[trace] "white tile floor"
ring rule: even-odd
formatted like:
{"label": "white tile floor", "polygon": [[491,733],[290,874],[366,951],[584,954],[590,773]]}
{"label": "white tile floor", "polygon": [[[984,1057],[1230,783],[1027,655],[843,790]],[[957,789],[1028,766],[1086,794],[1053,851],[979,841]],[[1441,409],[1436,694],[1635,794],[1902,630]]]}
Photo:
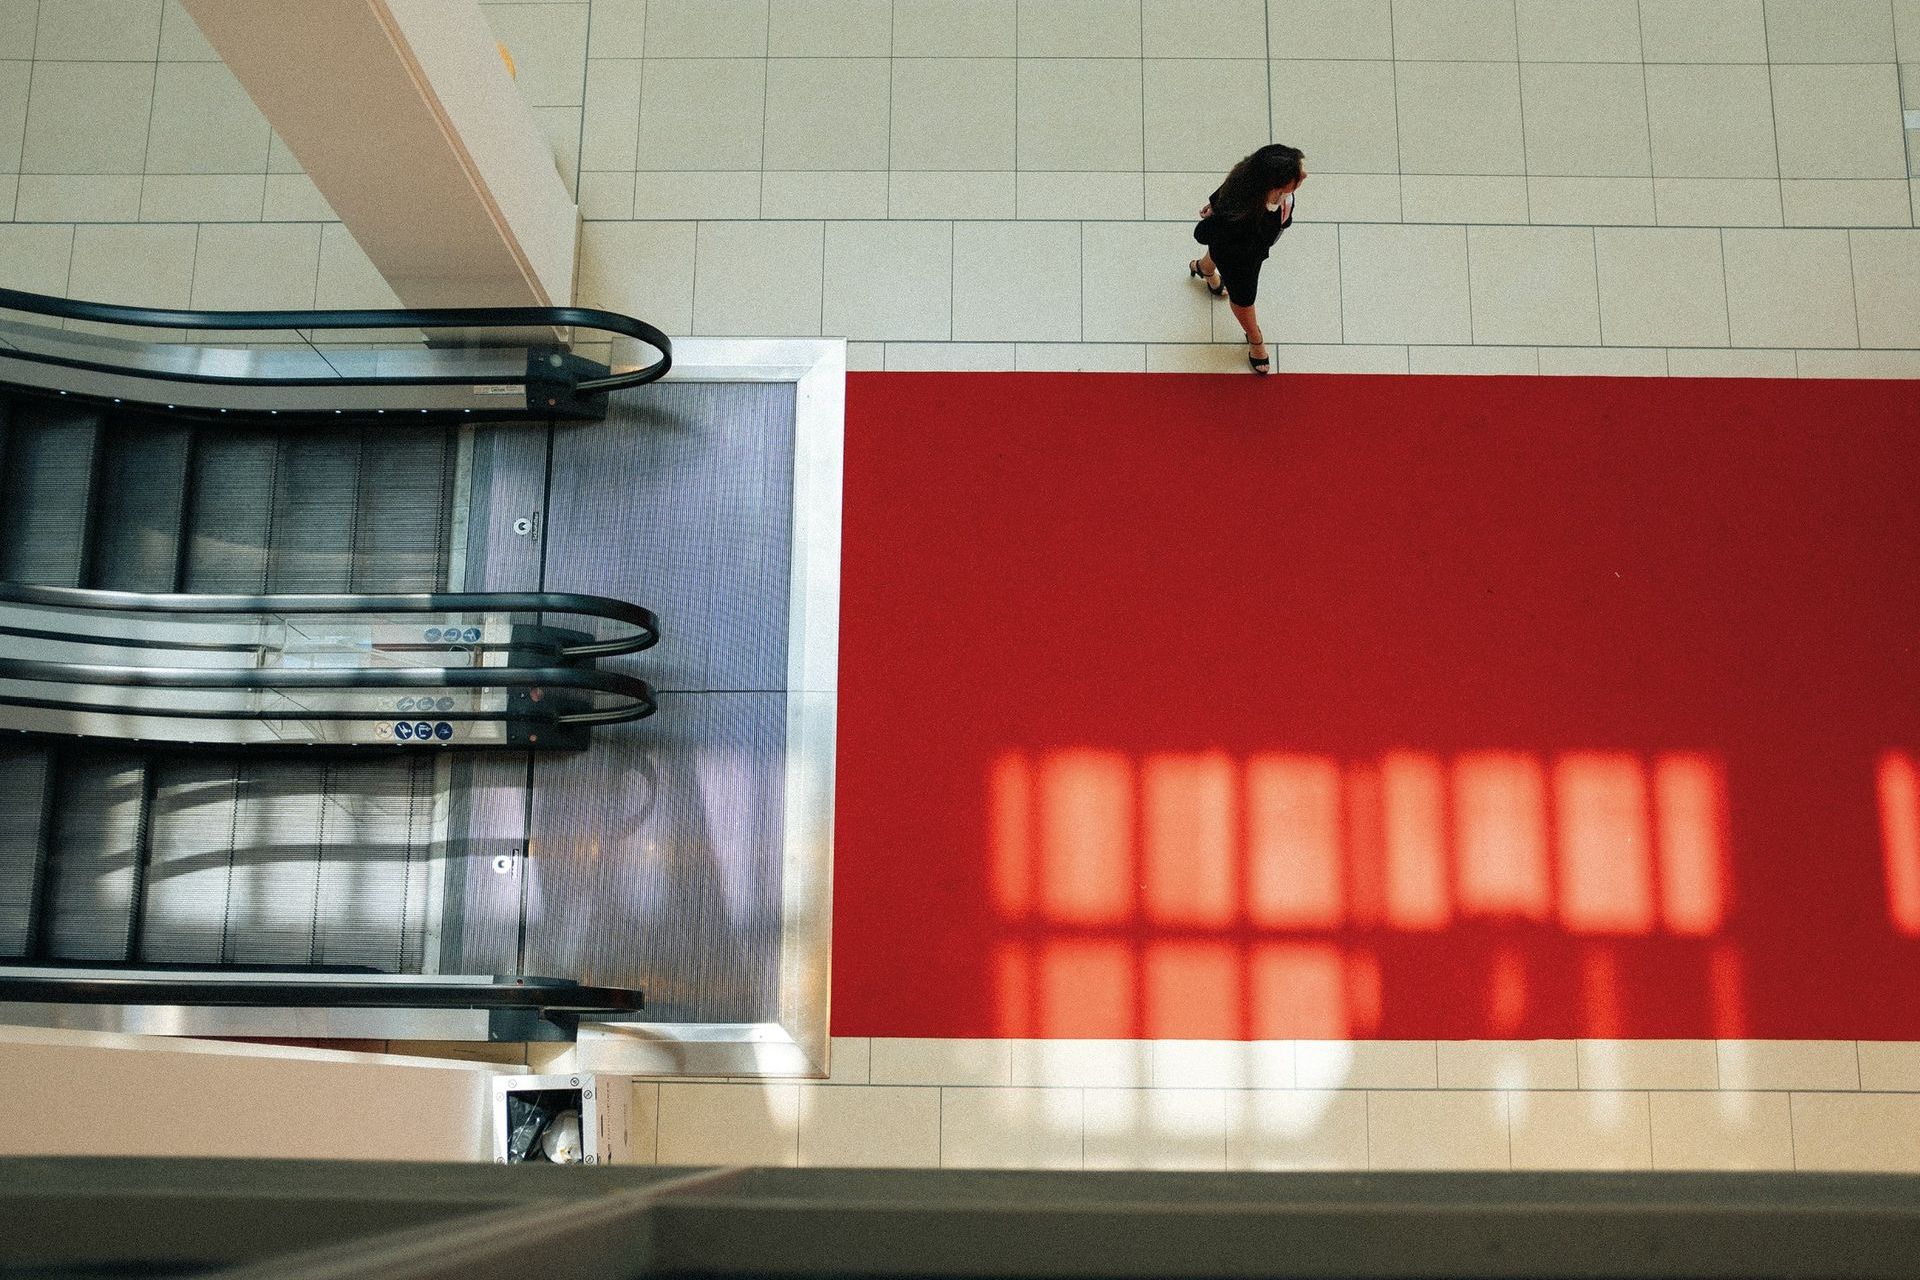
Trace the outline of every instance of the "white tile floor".
{"label": "white tile floor", "polygon": [[640,1156],[665,1164],[742,1163],[1054,1168],[1293,1169],[1811,1169],[1920,1172],[1920,1046],[1843,1041],[1257,1042],[1032,1042],[835,1038],[832,1079],[824,1083],[637,1081]]}
{"label": "white tile floor", "polygon": [[[678,334],[847,336],[855,368],[1242,370],[1235,325],[1181,275],[1192,213],[1236,155],[1276,137],[1306,147],[1311,172],[1296,227],[1267,269],[1263,316],[1281,370],[1920,377],[1920,167],[1901,113],[1920,108],[1920,16],[1914,0],[491,0],[483,6],[584,210],[579,300],[635,310]],[[0,0],[0,257],[16,278],[107,299],[218,298],[230,305],[382,304],[389,296],[347,239],[316,256],[297,227],[333,221],[327,206],[174,0]],[[40,234],[73,225],[120,229],[122,253],[86,262],[89,241]]]}
{"label": "white tile floor", "polygon": [[[846,336],[853,369],[1245,370],[1230,318],[1183,277],[1192,214],[1235,156],[1275,138],[1305,147],[1313,176],[1266,275],[1262,309],[1278,370],[1631,376],[1920,377],[1920,130],[1905,132],[1902,110],[1920,110],[1920,0],[515,0],[483,4],[584,213],[579,300],[640,314],[676,334]],[[836,1039],[830,1083],[640,1082],[641,1148],[658,1161],[1200,1168],[1573,1167],[1920,1169],[1920,1045],[1840,1042],[1064,1043]],[[0,283],[107,300],[178,306],[390,306],[393,297],[174,0],[0,0]]]}

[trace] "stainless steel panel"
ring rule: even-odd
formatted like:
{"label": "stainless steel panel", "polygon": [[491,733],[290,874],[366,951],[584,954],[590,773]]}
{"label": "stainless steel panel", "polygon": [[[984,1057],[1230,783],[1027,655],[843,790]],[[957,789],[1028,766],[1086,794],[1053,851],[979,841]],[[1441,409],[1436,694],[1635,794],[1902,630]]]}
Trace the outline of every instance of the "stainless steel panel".
{"label": "stainless steel panel", "polygon": [[442,945],[440,966],[443,970],[519,974],[521,932],[527,838],[526,808],[530,757],[521,751],[482,756],[464,755],[452,760],[443,916],[440,923]]}
{"label": "stainless steel panel", "polygon": [[662,618],[662,641],[636,660],[658,688],[679,691],[718,689],[771,690],[785,688],[794,439],[794,393],[791,384],[662,384],[616,398],[603,424],[561,426],[556,433],[546,579],[548,589],[604,593],[637,600]]}
{"label": "stainless steel panel", "polygon": [[664,688],[659,715],[644,723],[598,731],[587,754],[537,759],[528,894],[527,969],[644,987],[650,1021],[754,1023],[774,1020],[779,1014],[788,605],[795,400],[791,384],[664,384],[615,399],[605,423],[556,431],[546,579],[548,588],[625,595],[660,613],[663,641],[624,663]]}
{"label": "stainless steel panel", "polygon": [[545,487],[548,464],[549,429],[544,425],[503,425],[476,426],[472,441],[467,553],[468,566],[464,589],[471,591],[529,591],[542,589],[543,548],[546,536]]}
{"label": "stainless steel panel", "polygon": [[645,989],[650,1022],[762,1022],[778,1018],[782,891],[781,834],[785,779],[785,698],[783,694],[662,694],[660,714],[648,723],[599,731],[591,752],[536,760],[527,970]]}
{"label": "stainless steel panel", "polygon": [[59,1028],[163,1036],[252,1038],[489,1041],[491,1017],[486,1010],[292,1009],[193,1007],[151,1005],[67,1005],[0,1002],[0,1025]]}

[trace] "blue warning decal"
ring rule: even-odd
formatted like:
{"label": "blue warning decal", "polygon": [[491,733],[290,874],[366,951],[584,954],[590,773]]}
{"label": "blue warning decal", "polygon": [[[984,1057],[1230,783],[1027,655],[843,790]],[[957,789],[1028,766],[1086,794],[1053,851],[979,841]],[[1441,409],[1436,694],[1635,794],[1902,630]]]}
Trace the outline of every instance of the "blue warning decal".
{"label": "blue warning decal", "polygon": [[439,642],[443,637],[443,630],[438,626],[427,628],[424,634],[426,640],[430,642]]}
{"label": "blue warning decal", "polygon": [[462,632],[461,637],[466,642],[471,643],[479,641],[481,637],[481,629],[476,626],[469,626]]}
{"label": "blue warning decal", "polygon": [[432,736],[433,728],[429,722],[422,721],[414,723],[412,727],[415,737],[421,740],[427,740]]}
{"label": "blue warning decal", "polygon": [[443,712],[451,711],[455,704],[455,699],[450,696],[442,696],[437,700],[436,709]]}
{"label": "blue warning decal", "polygon": [[401,712],[408,712],[413,710],[415,705],[415,699],[411,697],[404,697],[399,699],[396,705],[396,709]]}
{"label": "blue warning decal", "polygon": [[442,721],[436,723],[433,728],[434,737],[441,741],[449,741],[453,736],[453,726],[448,722]]}
{"label": "blue warning decal", "polygon": [[404,741],[413,738],[414,727],[411,722],[400,721],[393,726],[393,733],[396,738]]}

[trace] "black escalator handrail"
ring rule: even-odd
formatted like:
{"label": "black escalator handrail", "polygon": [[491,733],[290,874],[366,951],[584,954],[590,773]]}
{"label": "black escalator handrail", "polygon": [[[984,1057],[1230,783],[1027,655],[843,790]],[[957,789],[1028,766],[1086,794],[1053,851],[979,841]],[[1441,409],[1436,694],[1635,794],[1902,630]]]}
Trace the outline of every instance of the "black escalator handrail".
{"label": "black escalator handrail", "polygon": [[[276,692],[290,689],[344,691],[398,688],[565,688],[625,698],[627,705],[554,715],[553,723],[579,725],[623,723],[651,716],[658,708],[654,689],[639,677],[591,668],[562,667],[247,669],[206,669],[70,663],[0,657],[0,678],[30,682],[139,688]],[[291,718],[379,720],[382,712],[299,714]],[[158,718],[210,718],[187,711],[178,715],[164,708],[140,708],[129,713]],[[223,712],[214,718],[237,719],[257,718],[240,712]],[[0,695],[0,705],[19,700]]]}
{"label": "black escalator handrail", "polygon": [[257,594],[150,593],[0,582],[0,602],[115,613],[214,614],[273,613],[277,614],[494,613],[557,613],[615,622],[634,628],[632,635],[560,646],[557,655],[568,660],[620,656],[649,649],[660,637],[657,615],[642,606],[610,597],[566,592]]}
{"label": "black escalator handrail", "polygon": [[191,976],[163,970],[150,976],[138,972],[81,970],[55,974],[37,963],[21,973],[18,966],[0,966],[0,1002],[100,1004],[147,1004],[237,1007],[519,1009],[572,1014],[632,1013],[645,1007],[642,993],[635,989],[583,985],[562,979],[512,978],[487,984],[447,982],[425,977],[409,982],[358,982],[350,975],[302,981],[283,974],[279,980]]}
{"label": "black escalator handrail", "polygon": [[[652,382],[664,376],[672,366],[672,342],[660,329],[636,318],[595,308],[561,307],[443,308],[430,309],[205,311],[127,306],[56,297],[0,287],[0,308],[66,320],[80,320],[150,328],[223,330],[470,329],[588,328],[645,342],[660,353],[660,359],[642,368],[582,382],[575,389],[580,392],[603,393]],[[352,385],[362,380],[337,378],[277,379],[281,382],[321,385]],[[376,381],[399,384],[440,382],[445,379],[388,375]]]}

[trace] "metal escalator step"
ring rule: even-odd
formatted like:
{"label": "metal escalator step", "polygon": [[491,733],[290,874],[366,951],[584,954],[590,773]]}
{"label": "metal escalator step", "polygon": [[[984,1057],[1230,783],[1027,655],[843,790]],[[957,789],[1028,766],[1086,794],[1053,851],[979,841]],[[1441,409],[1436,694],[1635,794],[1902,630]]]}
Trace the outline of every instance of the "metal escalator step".
{"label": "metal escalator step", "polygon": [[151,962],[368,966],[391,972],[420,972],[425,943],[435,764],[424,757],[334,760],[193,756],[157,761],[141,958]]}
{"label": "metal escalator step", "polygon": [[327,965],[365,965],[389,972],[420,972],[426,917],[430,835],[433,814],[434,764],[423,757],[338,762],[327,770],[322,817],[315,961]]}
{"label": "metal escalator step", "polygon": [[44,748],[25,744],[0,747],[0,957],[25,957],[31,942],[41,859],[44,850],[47,791],[51,774],[49,754]]}
{"label": "metal escalator step", "polygon": [[135,901],[140,873],[146,802],[145,757],[125,752],[88,752],[63,754],[57,774],[52,830],[47,849],[41,937],[41,953],[54,959],[119,961],[131,958]]}
{"label": "metal escalator step", "polygon": [[190,459],[191,433],[185,426],[161,421],[126,419],[109,423],[100,465],[99,508],[93,534],[93,552],[89,585],[105,589],[166,592],[174,589],[180,555],[187,472]]}
{"label": "metal escalator step", "polygon": [[101,422],[97,411],[24,401],[13,406],[10,416],[5,471],[0,476],[0,578],[16,582],[68,586],[80,585],[86,569],[89,516],[92,509],[93,473]]}
{"label": "metal escalator step", "polygon": [[363,448],[353,552],[351,589],[362,591],[431,591],[443,589],[446,579],[451,530],[451,486],[455,441],[452,429],[434,426],[400,431],[368,426]]}
{"label": "metal escalator step", "polygon": [[142,927],[142,958],[147,961],[214,965],[223,961],[240,777],[239,764],[231,759],[194,755],[156,760],[149,860]]}
{"label": "metal escalator step", "polygon": [[226,911],[226,960],[238,964],[309,965],[315,963],[322,813],[325,764],[315,759],[251,761],[242,770],[233,829],[234,858]]}
{"label": "metal escalator step", "polygon": [[350,589],[357,498],[361,467],[361,432],[352,429],[281,438],[273,498],[273,518],[268,545],[268,589],[278,592],[341,592]]}
{"label": "metal escalator step", "polygon": [[275,437],[267,432],[208,428],[197,434],[191,474],[191,508],[185,553],[184,584],[187,591],[252,593],[264,590],[267,583],[267,544],[272,518],[272,496],[278,451]]}

